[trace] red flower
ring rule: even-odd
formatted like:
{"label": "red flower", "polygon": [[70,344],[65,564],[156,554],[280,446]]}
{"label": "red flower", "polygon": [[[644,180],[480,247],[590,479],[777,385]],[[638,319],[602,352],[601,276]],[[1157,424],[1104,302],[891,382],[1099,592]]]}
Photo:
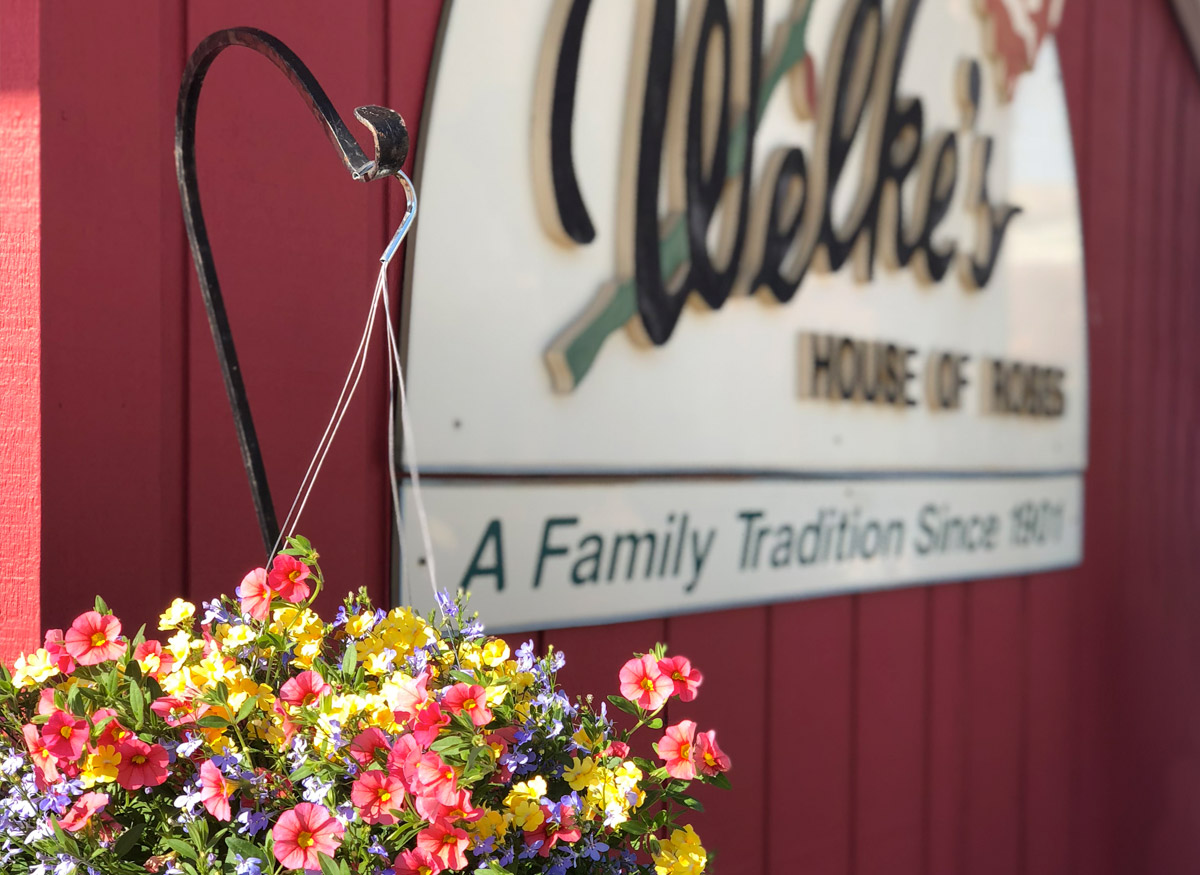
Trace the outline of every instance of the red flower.
{"label": "red flower", "polygon": [[134,658],[138,663],[144,675],[160,679],[171,673],[176,661],[170,652],[164,650],[161,642],[154,640],[149,640],[139,644],[134,653]]}
{"label": "red flower", "polygon": [[307,670],[285,682],[280,690],[279,698],[288,705],[299,707],[315,704],[322,697],[332,692],[332,688],[317,671]]}
{"label": "red flower", "polygon": [[237,590],[241,606],[244,612],[252,618],[261,621],[266,619],[270,611],[270,602],[277,593],[268,585],[268,573],[266,569],[259,567],[246,574]]}
{"label": "red flower", "polygon": [[453,714],[460,714],[466,712],[470,718],[474,726],[479,727],[487,725],[493,718],[492,712],[488,706],[486,689],[479,685],[469,685],[465,683],[457,683],[445,691],[442,701]]}
{"label": "red flower", "polygon": [[64,633],[62,629],[52,629],[47,631],[43,646],[58,669],[65,675],[71,674],[75,669],[75,661],[66,649]]}
{"label": "red flower", "polygon": [[690,702],[696,698],[698,688],[702,682],[704,676],[697,670],[693,669],[689,660],[682,656],[675,656],[658,661],[658,666],[661,672],[672,679],[674,686],[673,693],[679,696],[680,700],[684,702]]}
{"label": "red flower", "polygon": [[102,812],[110,800],[109,794],[99,792],[89,792],[82,795],[58,821],[60,827],[66,832],[75,832],[86,827],[93,816]]}
{"label": "red flower", "polygon": [[231,821],[231,813],[230,798],[236,785],[226,779],[217,766],[212,760],[207,760],[201,766],[199,772],[200,785],[201,789],[200,798],[209,814],[219,821]]}
{"label": "red flower", "polygon": [[659,759],[664,759],[667,773],[672,777],[684,780],[693,780],[696,774],[694,735],[697,723],[690,720],[684,720],[667,729],[657,745]]}
{"label": "red flower", "polygon": [[404,808],[404,786],[399,778],[377,769],[364,772],[352,785],[350,797],[362,820],[369,824],[394,825],[398,820],[397,816],[391,812]]}
{"label": "red flower", "polygon": [[272,831],[274,842],[273,852],[276,858],[285,868],[293,870],[320,870],[319,853],[333,857],[342,842],[344,828],[324,806],[304,802],[285,812],[280,816]]}
{"label": "red flower", "polygon": [[695,756],[696,766],[701,773],[710,776],[727,771],[731,768],[731,759],[717,746],[715,729],[697,734]]}
{"label": "red flower", "polygon": [[118,658],[124,654],[128,643],[119,640],[121,631],[121,622],[113,615],[102,615],[95,611],[88,611],[76,618],[65,635],[64,646],[68,654],[80,664],[85,666],[94,665]]}
{"label": "red flower", "polygon": [[419,709],[412,722],[412,730],[414,738],[423,748],[427,748],[433,743],[442,727],[448,725],[450,717],[442,712],[439,705],[434,700],[428,700],[424,706]]}
{"label": "red flower", "polygon": [[157,744],[150,745],[135,736],[123,741],[118,748],[121,758],[118,768],[117,782],[123,788],[130,791],[162,784],[168,776],[168,754],[162,746]]}
{"label": "red flower", "polygon": [[310,593],[309,585],[305,582],[311,573],[309,567],[294,556],[279,554],[275,558],[267,578],[267,586],[284,600],[290,603],[298,603],[307,599]]}
{"label": "red flower", "polygon": [[658,662],[649,654],[641,657],[629,660],[622,668],[619,674],[621,695],[648,711],[657,711],[664,705],[667,699],[674,691],[674,681],[660,670]]}
{"label": "red flower", "polygon": [[445,869],[456,870],[464,868],[468,863],[464,852],[468,846],[469,840],[466,832],[462,830],[445,823],[437,823],[419,832],[416,838],[418,850],[423,850],[440,862]]}
{"label": "red flower", "polygon": [[439,858],[432,855],[428,851],[417,848],[401,852],[395,859],[393,865],[395,875],[438,875],[444,868]]}
{"label": "red flower", "polygon": [[365,768],[373,763],[376,751],[381,750],[387,751],[390,746],[387,737],[383,731],[377,727],[370,727],[357,735],[351,742],[349,746],[349,753],[359,765]]}
{"label": "red flower", "polygon": [[79,759],[89,738],[89,729],[86,721],[62,710],[56,710],[42,727],[41,736],[45,748],[58,759],[62,761],[74,762]]}
{"label": "red flower", "polygon": [[22,727],[24,739],[31,756],[35,770],[35,779],[39,789],[43,789],[59,780],[59,774],[55,756],[47,749],[37,728],[32,724],[27,724]]}

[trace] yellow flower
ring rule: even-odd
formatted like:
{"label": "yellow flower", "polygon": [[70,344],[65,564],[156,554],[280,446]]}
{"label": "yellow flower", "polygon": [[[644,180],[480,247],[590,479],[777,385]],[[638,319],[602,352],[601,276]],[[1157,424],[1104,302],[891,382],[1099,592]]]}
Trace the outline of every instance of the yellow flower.
{"label": "yellow flower", "polygon": [[87,789],[98,783],[104,783],[114,781],[118,773],[118,767],[122,758],[113,745],[99,745],[94,752],[88,755],[81,777],[83,784]]}
{"label": "yellow flower", "polygon": [[482,817],[473,825],[472,830],[477,837],[484,839],[492,836],[503,837],[509,828],[511,815],[484,808]]}
{"label": "yellow flower", "polygon": [[345,625],[346,633],[352,637],[356,638],[360,638],[366,635],[375,624],[374,612],[365,612],[350,616]]}
{"label": "yellow flower", "polygon": [[508,645],[503,639],[493,638],[488,640],[482,649],[482,660],[485,665],[492,668],[497,668],[504,664],[510,657],[511,653]]}
{"label": "yellow flower", "polygon": [[199,649],[203,647],[203,640],[193,640],[187,631],[180,630],[168,640],[167,649],[178,663],[185,662],[193,649]]}
{"label": "yellow flower", "polygon": [[707,854],[690,824],[681,829],[674,830],[670,839],[662,844],[659,853],[653,855],[657,875],[697,875],[704,871],[707,861]]}
{"label": "yellow flower", "polygon": [[222,646],[238,648],[252,643],[257,637],[252,628],[247,624],[240,624],[232,626],[225,626],[221,627],[225,630],[222,640]]}
{"label": "yellow flower", "polygon": [[571,738],[581,747],[594,752],[602,749],[607,746],[603,733],[595,737],[589,735],[582,727]]}
{"label": "yellow flower", "polygon": [[526,831],[535,831],[544,821],[544,815],[540,807],[540,801],[547,793],[547,783],[543,777],[536,776],[528,781],[516,783],[503,802],[509,809],[512,815],[514,824]]}
{"label": "yellow flower", "polygon": [[43,648],[39,649],[28,655],[23,654],[18,657],[12,679],[15,685],[22,689],[40,684],[59,673],[59,668],[52,662],[49,652]]}
{"label": "yellow flower", "polygon": [[597,781],[596,765],[592,757],[586,757],[581,761],[578,757],[574,757],[571,766],[564,770],[563,777],[574,791],[582,791]]}
{"label": "yellow flower", "polygon": [[176,598],[167,610],[160,617],[159,630],[168,630],[178,628],[185,624],[190,624],[196,610],[195,605],[180,598]]}

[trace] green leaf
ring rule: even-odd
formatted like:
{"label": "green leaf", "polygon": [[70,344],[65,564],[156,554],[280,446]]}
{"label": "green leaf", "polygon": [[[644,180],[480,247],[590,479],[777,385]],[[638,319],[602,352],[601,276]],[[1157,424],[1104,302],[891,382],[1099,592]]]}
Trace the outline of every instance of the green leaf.
{"label": "green leaf", "polygon": [[136,845],[145,829],[145,822],[140,822],[134,824],[122,833],[114,845],[112,852],[117,858],[125,858]]}
{"label": "green leaf", "polygon": [[198,719],[196,724],[201,727],[208,728],[223,729],[229,726],[228,721],[221,717],[214,715],[207,715]]}
{"label": "green leaf", "polygon": [[243,703],[236,716],[236,722],[240,723],[250,716],[257,706],[257,697],[251,696]]}
{"label": "green leaf", "polygon": [[144,720],[145,706],[145,700],[143,691],[138,683],[132,682],[129,687],[129,698],[131,713],[135,722],[135,729],[141,729]]}
{"label": "green leaf", "polygon": [[132,683],[140,682],[143,677],[140,664],[135,660],[131,660],[125,668],[125,677]]}
{"label": "green leaf", "polygon": [[104,599],[98,594],[95,598],[94,607],[95,611],[100,614],[109,614],[110,611]]}
{"label": "green leaf", "polygon": [[708,780],[709,782],[722,789],[731,789],[731,785],[727,776],[723,773],[719,773]]}
{"label": "green leaf", "polygon": [[165,837],[160,841],[166,846],[185,859],[194,861],[198,859],[195,848],[189,843],[181,839],[170,837]]}
{"label": "green leaf", "polygon": [[293,783],[298,782],[304,778],[312,774],[314,770],[313,766],[310,762],[306,762],[289,774],[289,778]]}
{"label": "green leaf", "polygon": [[240,855],[244,859],[253,857],[259,859],[264,865],[268,863],[271,855],[252,843],[233,836],[227,836],[225,840],[227,851],[227,862],[231,865],[236,862],[236,855]]}
{"label": "green leaf", "polygon": [[620,710],[631,715],[636,717],[640,716],[640,708],[634,703],[623,697],[615,695],[608,695],[608,701]]}
{"label": "green leaf", "polygon": [[335,861],[329,856],[322,852],[318,852],[318,856],[322,875],[341,875],[341,869]]}
{"label": "green leaf", "polygon": [[647,727],[653,730],[657,730],[662,728],[663,724],[663,720],[656,717],[647,723]]}
{"label": "green leaf", "polygon": [[342,659],[341,666],[341,671],[343,675],[351,675],[355,670],[357,662],[357,651],[355,643],[351,642],[348,645]]}

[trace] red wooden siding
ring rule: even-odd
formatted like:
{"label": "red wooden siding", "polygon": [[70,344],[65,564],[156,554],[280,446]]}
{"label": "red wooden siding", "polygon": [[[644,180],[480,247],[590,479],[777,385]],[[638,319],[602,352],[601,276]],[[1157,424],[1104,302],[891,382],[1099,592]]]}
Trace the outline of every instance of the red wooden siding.
{"label": "red wooden siding", "polygon": [[[1057,573],[829,599],[615,626],[534,633],[536,642],[566,650],[568,690],[613,693],[620,662],[659,639],[691,657],[709,678],[698,700],[671,712],[715,728],[734,760],[734,793],[706,797],[712,808],[696,820],[723,873],[1089,875],[1200,872],[1200,594],[1194,570],[1200,558],[1200,445],[1200,85],[1165,0],[1068,0],[1059,45],[1073,128],[1086,243],[1091,382],[1085,561],[1081,568]],[[185,57],[200,38],[219,27],[251,23],[278,34],[310,65],[344,115],[363,102],[394,106],[408,118],[415,141],[439,12],[438,2],[276,0],[82,4],[54,0],[41,4],[42,623],[62,626],[100,589],[132,628],[180,591],[196,598],[231,589],[260,555],[257,531],[212,346],[183,237],[171,152],[175,92]],[[360,327],[375,257],[399,217],[398,196],[386,183],[352,184],[291,87],[264,60],[234,49],[215,64],[201,102],[198,146],[202,196],[278,510],[284,514],[334,400]],[[302,528],[325,553],[334,589],[385,591],[391,549],[386,512],[384,385],[375,368],[342,430]],[[18,554],[0,545],[0,573]]]}

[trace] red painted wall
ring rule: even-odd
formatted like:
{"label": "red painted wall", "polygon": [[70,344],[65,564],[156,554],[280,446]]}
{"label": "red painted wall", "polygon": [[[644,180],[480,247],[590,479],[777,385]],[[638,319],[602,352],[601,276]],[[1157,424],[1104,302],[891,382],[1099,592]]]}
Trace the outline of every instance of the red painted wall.
{"label": "red painted wall", "polygon": [[40,278],[40,140],[41,104],[38,89],[39,44],[39,11],[36,5],[9,0],[0,0],[0,245],[0,659],[8,659],[37,643],[41,517],[40,441],[41,435],[39,366],[42,346],[39,331]]}
{"label": "red painted wall", "polygon": [[[1086,243],[1092,387],[1085,563],[1070,572],[890,592],[536,635],[567,650],[567,686],[607,693],[627,653],[661,639],[693,657],[710,679],[688,715],[716,728],[735,760],[735,792],[713,796],[699,830],[721,853],[720,873],[998,873],[1099,875],[1200,872],[1200,589],[1195,587],[1200,329],[1200,84],[1164,0],[1070,0],[1059,42],[1075,137]],[[260,557],[255,524],[213,350],[184,242],[170,150],[175,91],[187,51],[216,27],[250,23],[278,34],[310,64],[343,114],[362,102],[394,106],[416,128],[438,15],[438,2],[276,0],[82,4],[51,0],[40,6],[41,141],[0,153],[5,190],[4,311],[0,320],[0,388],[31,386],[19,367],[39,346],[10,323],[41,293],[41,515],[19,501],[36,499],[36,443],[0,447],[0,586],[18,593],[5,570],[36,567],[41,526],[42,623],[59,626],[88,603],[97,587],[133,626],[181,591],[195,598],[231,588]],[[288,505],[340,385],[372,279],[370,264],[399,216],[397,197],[385,184],[351,184],[300,101],[266,61],[229,52],[214,67],[200,109],[199,165],[207,215],[277,504]],[[373,377],[347,420],[302,528],[325,552],[335,584],[384,592],[389,569],[382,380]],[[22,157],[41,150],[41,237],[22,243],[22,268],[10,273],[8,181]],[[4,392],[4,423],[35,424],[38,411]]]}

